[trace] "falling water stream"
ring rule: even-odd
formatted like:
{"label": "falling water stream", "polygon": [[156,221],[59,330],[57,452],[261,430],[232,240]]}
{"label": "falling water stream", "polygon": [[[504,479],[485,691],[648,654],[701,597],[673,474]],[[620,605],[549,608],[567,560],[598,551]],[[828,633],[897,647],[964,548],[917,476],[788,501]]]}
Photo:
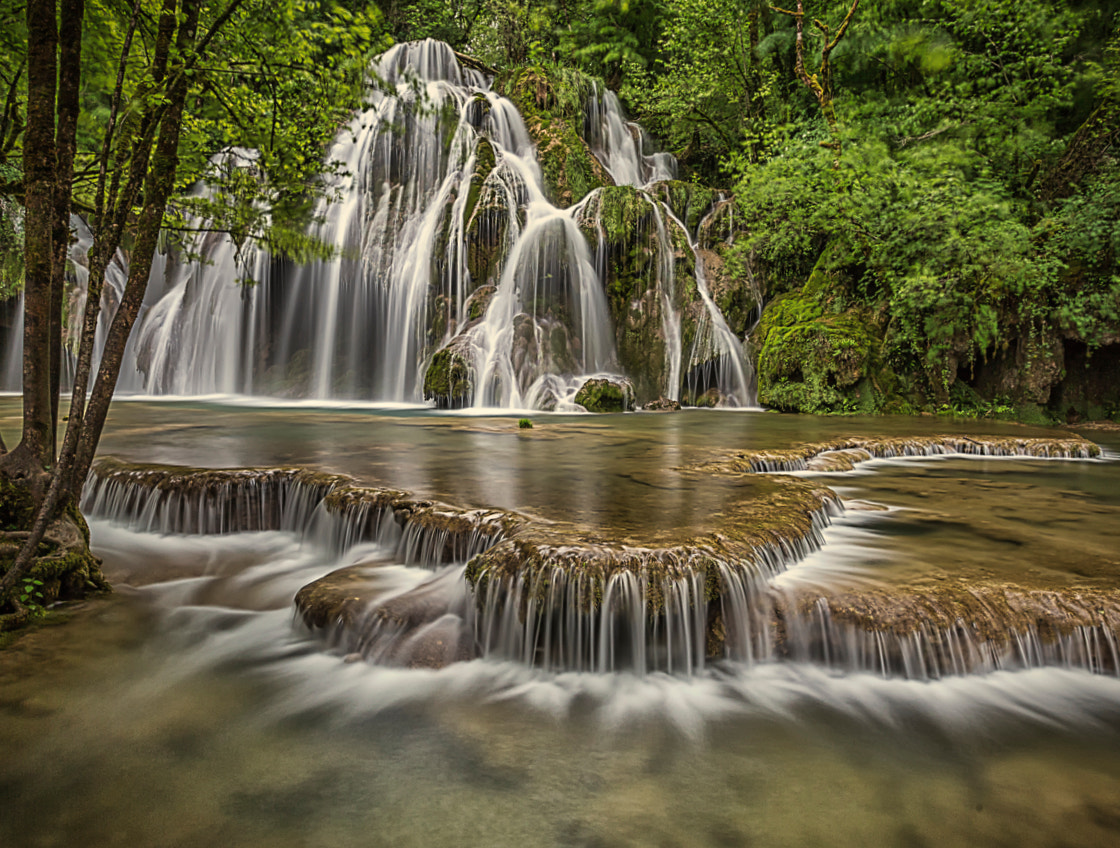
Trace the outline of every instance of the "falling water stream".
{"label": "falling water stream", "polygon": [[[208,536],[147,517],[138,504],[113,520],[93,518],[93,539],[117,592],[72,611],[68,624],[31,631],[0,654],[0,841],[6,845],[846,845],[1113,845],[1120,832],[1120,679],[1064,663],[925,678],[814,658],[729,661],[649,673],[580,671],[496,656],[431,669],[407,668],[372,653],[359,662],[294,618],[291,598],[301,587],[341,566],[359,565],[368,572],[367,596],[393,598],[427,586],[452,615],[463,610],[462,566],[393,533],[362,537],[318,532],[313,504],[294,500],[250,533],[211,524]],[[945,431],[1026,436],[1031,431],[981,422],[793,418],[755,413],[694,412],[597,418],[539,414],[531,431],[517,429],[516,418],[365,409],[128,402],[114,406],[103,451],[134,461],[217,467],[305,466],[467,507],[513,508],[591,533],[617,533],[645,544],[712,530],[743,496],[766,492],[765,478],[699,477],[688,469],[731,450],[780,447],[854,433],[919,435]],[[823,532],[823,544],[772,579],[783,590],[936,585],[945,580],[1029,580],[1049,588],[1115,585],[1120,522],[1120,462],[1105,460],[931,458],[877,461],[846,474],[809,475],[837,487],[847,508]],[[18,400],[0,400],[0,430],[7,439],[18,423]],[[1100,432],[1086,434],[1116,452],[1120,439]]]}
{"label": "falling water stream", "polygon": [[[511,101],[495,93],[485,75],[460,65],[448,45],[430,40],[397,45],[382,56],[375,69],[382,85],[339,135],[327,158],[337,166],[330,174],[308,235],[333,249],[335,258],[298,265],[275,258],[252,240],[240,244],[226,234],[201,232],[193,242],[156,257],[147,296],[122,365],[119,392],[151,396],[239,395],[420,404],[433,395],[425,389],[425,373],[439,349],[454,350],[471,371],[471,395],[454,403],[482,408],[582,410],[572,403],[578,388],[591,376],[627,381],[615,349],[615,326],[604,294],[605,280],[576,221],[588,200],[563,210],[551,203],[527,126]],[[641,128],[627,120],[614,93],[597,91],[586,104],[584,135],[616,185],[645,186],[674,177],[676,162],[670,154],[652,152]],[[705,315],[688,364],[711,370],[726,406],[751,406],[755,401],[741,346],[707,292],[699,249],[689,233]],[[671,362],[654,396],[679,397],[682,377],[681,321],[666,299],[664,329]],[[77,241],[71,253],[76,314],[80,314],[90,234],[76,218]],[[7,332],[0,389],[18,390],[21,349],[19,326]],[[256,168],[255,152],[233,148],[213,157],[214,174]],[[127,258],[121,253],[110,270],[103,323],[111,321],[126,274]],[[658,251],[672,263],[673,246],[658,209]],[[493,251],[489,272],[471,265],[473,249]],[[212,191],[204,182],[195,189],[200,195]]]}

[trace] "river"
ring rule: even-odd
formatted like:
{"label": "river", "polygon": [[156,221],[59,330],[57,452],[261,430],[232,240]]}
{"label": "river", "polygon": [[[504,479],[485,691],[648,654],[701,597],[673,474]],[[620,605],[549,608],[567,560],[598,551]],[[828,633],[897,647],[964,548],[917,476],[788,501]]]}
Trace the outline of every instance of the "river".
{"label": "river", "polygon": [[[478,659],[431,671],[352,660],[298,622],[291,601],[298,588],[355,559],[286,531],[213,536],[157,535],[94,519],[93,542],[117,591],[67,611],[65,625],[39,627],[0,653],[0,845],[378,846],[507,845],[588,846],[1107,846],[1120,842],[1120,679],[1059,665],[918,680],[795,661],[717,662],[694,674],[546,671],[509,661]],[[711,530],[728,502],[750,495],[753,477],[705,479],[685,470],[737,449],[782,447],[844,435],[1054,435],[1013,425],[925,418],[819,418],[718,411],[600,416],[536,414],[533,429],[518,429],[516,417],[435,413],[413,408],[267,406],[229,399],[212,402],[118,402],[107,427],[101,453],[136,461],[211,467],[303,465],[468,506],[505,508],[639,540]],[[949,457],[874,461],[846,474],[813,475],[837,489],[849,509],[825,531],[825,545],[777,579],[830,591],[934,585],[940,580],[998,580],[1062,590],[1114,587],[1120,567],[1120,439],[1114,431],[1085,433],[1107,449],[1105,459],[1080,461]],[[386,591],[427,579],[431,572],[382,558],[377,571]],[[10,441],[18,421],[18,399],[0,399],[0,429]]]}

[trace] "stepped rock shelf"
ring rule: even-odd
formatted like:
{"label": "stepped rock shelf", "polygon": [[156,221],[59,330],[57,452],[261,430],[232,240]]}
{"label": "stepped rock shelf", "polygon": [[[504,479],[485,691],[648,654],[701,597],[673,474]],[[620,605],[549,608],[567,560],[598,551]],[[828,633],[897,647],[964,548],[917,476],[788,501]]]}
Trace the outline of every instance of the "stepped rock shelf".
{"label": "stepped rock shelf", "polygon": [[[347,476],[293,468],[209,470],[100,461],[83,497],[89,515],[160,533],[229,533],[280,529],[349,559],[349,564],[302,588],[294,598],[300,619],[346,657],[384,664],[431,668],[481,658],[512,661],[554,670],[694,673],[714,662],[806,661],[840,669],[922,678],[1008,668],[1060,665],[1119,674],[1120,591],[1098,585],[1050,586],[1026,573],[1014,581],[960,576],[932,586],[920,581],[825,590],[782,580],[824,545],[829,522],[845,511],[835,491],[794,471],[842,472],[872,458],[982,456],[1093,460],[1100,448],[1085,439],[957,437],[836,439],[781,451],[740,452],[684,470],[689,476],[754,479],[696,534],[681,530],[647,534],[590,527],[502,510],[461,508],[393,489],[362,486]],[[381,577],[393,562],[430,568],[430,578],[387,592]]]}

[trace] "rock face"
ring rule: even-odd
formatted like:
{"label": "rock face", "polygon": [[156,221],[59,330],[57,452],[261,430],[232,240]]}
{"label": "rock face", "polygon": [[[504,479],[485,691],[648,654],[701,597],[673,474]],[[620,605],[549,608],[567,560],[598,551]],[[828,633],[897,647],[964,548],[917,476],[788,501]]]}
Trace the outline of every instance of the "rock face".
{"label": "rock face", "polygon": [[827,299],[828,273],[821,262],[802,290],[778,296],[766,306],[753,339],[758,359],[757,377],[760,403],[782,410],[818,413],[861,408],[870,406],[875,385],[885,380],[879,373],[876,322],[874,316],[858,309],[842,309]]}
{"label": "rock face", "polygon": [[424,398],[435,402],[437,409],[457,409],[470,406],[473,399],[473,376],[474,364],[470,355],[469,340],[466,336],[459,336],[452,343],[436,352],[429,364],[424,377]]}
{"label": "rock face", "polygon": [[494,89],[515,103],[535,144],[550,201],[563,209],[579,201],[596,188],[613,185],[611,176],[595,156],[579,131],[583,123],[584,102],[592,92],[590,79],[561,80],[539,66],[514,71],[495,80]]}
{"label": "rock face", "polygon": [[627,384],[615,382],[607,379],[598,378],[586,381],[575,396],[575,403],[581,406],[589,412],[597,413],[624,412],[634,408],[633,388]]}

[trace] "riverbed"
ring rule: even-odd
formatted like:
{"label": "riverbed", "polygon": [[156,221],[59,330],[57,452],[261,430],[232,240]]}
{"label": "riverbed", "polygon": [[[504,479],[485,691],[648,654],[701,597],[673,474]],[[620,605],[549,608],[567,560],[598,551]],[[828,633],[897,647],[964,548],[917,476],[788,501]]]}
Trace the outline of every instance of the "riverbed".
{"label": "riverbed", "polygon": [[[1120,679],[1060,665],[918,680],[839,670],[808,662],[716,663],[693,675],[550,672],[508,661],[475,660],[428,671],[351,660],[297,621],[291,599],[299,588],[355,558],[276,530],[214,537],[152,534],[94,519],[93,542],[117,591],[69,610],[65,624],[38,628],[0,654],[0,845],[139,845],[954,846],[1108,846],[1120,841]],[[207,467],[303,465],[469,507],[494,507],[642,539],[714,529],[724,508],[759,484],[746,477],[704,478],[692,470],[731,451],[783,447],[847,435],[1055,435],[1017,425],[936,418],[820,418],[714,411],[606,416],[534,415],[532,429],[518,428],[518,417],[446,414],[411,408],[280,407],[224,400],[116,403],[100,452],[133,461]],[[812,475],[836,489],[850,508],[825,531],[825,547],[790,568],[779,580],[836,591],[865,587],[934,586],[943,580],[1016,581],[1050,589],[1115,588],[1120,572],[1120,437],[1114,432],[1084,431],[1107,451],[1101,460],[938,458],[877,460],[845,474]],[[427,578],[415,567],[384,559],[377,568],[388,591]],[[12,443],[19,401],[0,399],[0,432]]]}

